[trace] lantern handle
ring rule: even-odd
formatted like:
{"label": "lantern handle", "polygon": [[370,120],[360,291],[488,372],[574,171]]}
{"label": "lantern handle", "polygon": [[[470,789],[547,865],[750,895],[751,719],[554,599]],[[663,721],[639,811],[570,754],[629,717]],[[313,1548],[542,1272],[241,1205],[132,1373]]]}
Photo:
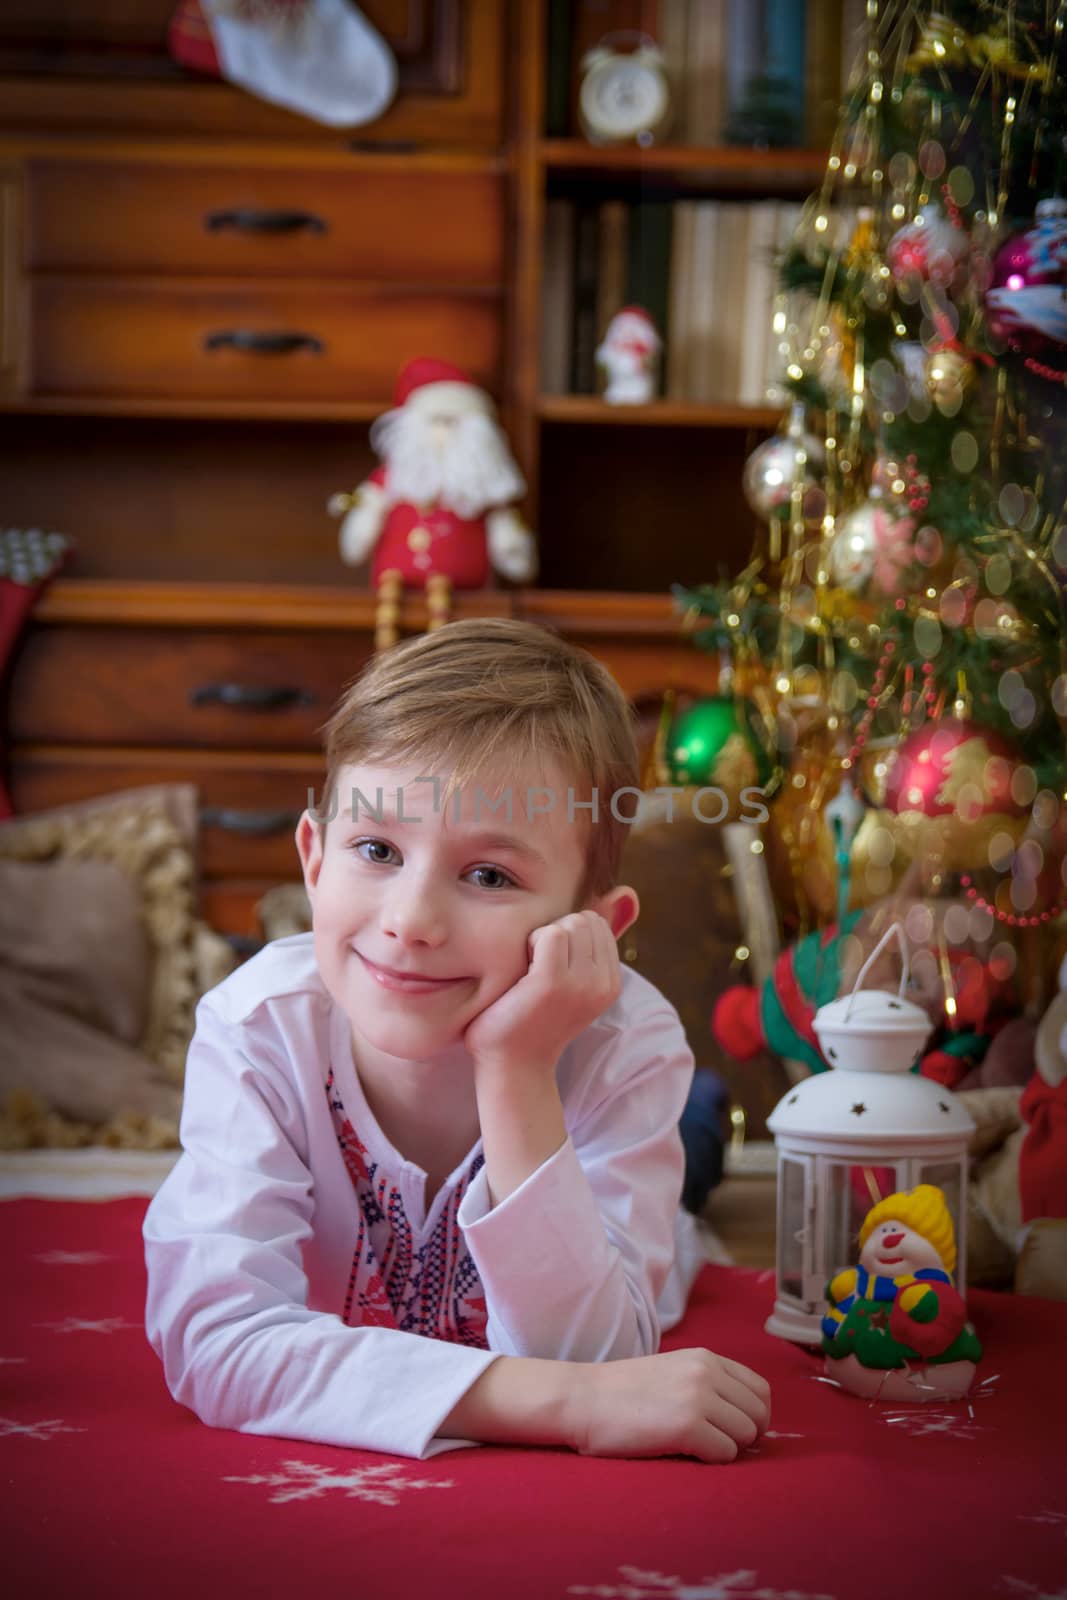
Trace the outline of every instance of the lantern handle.
{"label": "lantern handle", "polygon": [[848,1020],[857,994],[868,971],[894,934],[898,937],[902,955],[902,974],[898,997],[903,998],[909,977],[909,965],[907,943],[901,923],[898,921],[891,923],[862,966],[853,987],[846,1010],[844,1020]]}

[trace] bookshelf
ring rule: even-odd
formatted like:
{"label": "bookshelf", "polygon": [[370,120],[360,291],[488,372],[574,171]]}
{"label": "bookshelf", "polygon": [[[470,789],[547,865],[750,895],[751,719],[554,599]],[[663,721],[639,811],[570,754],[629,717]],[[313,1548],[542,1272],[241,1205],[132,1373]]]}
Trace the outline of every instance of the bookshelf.
{"label": "bookshelf", "polygon": [[[773,200],[797,206],[825,176],[826,148],[764,149],[676,141],[648,147],[594,145],[573,133],[574,54],[571,63],[569,128],[561,133],[559,66],[550,62],[550,35],[561,11],[548,0],[534,0],[513,10],[514,111],[511,154],[513,239],[508,423],[530,486],[529,514],[540,535],[543,587],[663,593],[675,582],[696,583],[739,568],[749,556],[755,526],[740,489],[743,464],[751,449],[778,426],[783,407],[769,403],[750,370],[746,394],[680,393],[677,382],[649,406],[609,406],[594,392],[575,392],[574,373],[550,372],[545,350],[551,308],[553,212],[561,202],[587,211],[610,201],[628,207],[650,203],[660,214],[682,202],[719,202],[735,211]],[[819,51],[809,76],[809,94],[836,94],[841,74],[841,0],[810,0],[809,49]],[[635,25],[661,37],[671,5],[608,0],[595,6],[578,1],[568,9],[582,49],[592,18],[602,34]],[[807,127],[828,138],[827,117],[807,117]],[[724,305],[717,315],[737,318],[737,306]],[[706,0],[689,0],[689,6],[712,10]]]}

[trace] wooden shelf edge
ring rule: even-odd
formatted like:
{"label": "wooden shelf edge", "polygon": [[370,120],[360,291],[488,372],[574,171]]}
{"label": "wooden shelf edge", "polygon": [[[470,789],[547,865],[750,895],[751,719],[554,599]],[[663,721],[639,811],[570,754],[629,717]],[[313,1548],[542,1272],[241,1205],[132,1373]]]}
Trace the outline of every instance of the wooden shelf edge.
{"label": "wooden shelf edge", "polygon": [[537,409],[542,421],[565,424],[589,424],[619,426],[672,426],[718,428],[776,428],[786,407],[754,406],[726,403],[715,404],[668,400],[658,400],[646,405],[613,405],[596,396],[572,395],[544,395],[539,398]]}
{"label": "wooden shelf edge", "polygon": [[[119,580],[69,577],[57,579],[42,596],[33,613],[34,625],[93,625],[251,628],[372,631],[376,596],[367,588],[345,590],[329,586]],[[454,617],[513,616],[574,633],[680,638],[680,617],[670,593],[526,589],[461,592],[454,597]],[[401,631],[420,632],[429,621],[424,600],[412,594],[404,599],[400,621]]]}
{"label": "wooden shelf edge", "polygon": [[694,146],[665,144],[644,149],[636,146],[596,146],[578,138],[541,140],[538,148],[541,161],[547,169],[625,173],[656,172],[666,174],[692,175],[698,173],[749,181],[754,185],[782,177],[818,181],[826,174],[827,152],[819,150],[787,148],[760,149],[738,146]]}
{"label": "wooden shelf edge", "polygon": [[45,742],[14,741],[9,748],[17,763],[55,768],[84,768],[89,757],[94,769],[125,768],[132,762],[144,768],[150,767],[174,774],[173,781],[194,781],[186,776],[193,765],[198,772],[217,771],[229,775],[238,772],[260,775],[265,771],[302,774],[322,767],[323,757],[320,749],[313,747],[300,751],[257,748],[253,750],[207,748],[201,745],[175,746],[96,744],[67,745]]}
{"label": "wooden shelf edge", "polygon": [[[83,135],[74,130],[43,130],[28,127],[23,133],[7,128],[0,137],[0,159],[22,159],[96,161],[108,163],[189,166],[191,162],[222,166],[303,168],[309,166],[359,172],[403,170],[500,176],[508,171],[508,152],[463,144],[431,147],[420,143],[399,148],[348,148],[343,141],[319,143],[312,137],[297,143],[250,134],[229,139],[208,134],[171,135],[148,132],[141,136],[106,135],[98,131]],[[6,91],[20,81],[7,75],[3,79]]]}

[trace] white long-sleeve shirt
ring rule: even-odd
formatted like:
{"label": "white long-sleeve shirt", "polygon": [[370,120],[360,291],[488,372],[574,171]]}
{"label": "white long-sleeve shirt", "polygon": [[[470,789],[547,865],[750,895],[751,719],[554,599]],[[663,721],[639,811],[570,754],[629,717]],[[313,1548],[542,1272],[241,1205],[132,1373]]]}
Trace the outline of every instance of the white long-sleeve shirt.
{"label": "white long-sleeve shirt", "polygon": [[310,933],[273,942],[202,999],[188,1059],[180,1133],[183,1153],[146,1210],[143,1229],[148,1277],[146,1328],[173,1397],[213,1426],[426,1458],[476,1441],[435,1438],[436,1428],[498,1355],[596,1362],[657,1352],[661,1332],[678,1321],[705,1257],[693,1218],[679,1206],[685,1161],[678,1125],[695,1066],[677,1014],[652,984],[624,968],[622,996],[565,1050],[555,1070],[568,1134],[563,1145],[503,1201],[491,1208],[480,1138],[424,1211],[425,1172],[390,1145],[368,1107],[354,1064],[349,1023],[318,976]]}

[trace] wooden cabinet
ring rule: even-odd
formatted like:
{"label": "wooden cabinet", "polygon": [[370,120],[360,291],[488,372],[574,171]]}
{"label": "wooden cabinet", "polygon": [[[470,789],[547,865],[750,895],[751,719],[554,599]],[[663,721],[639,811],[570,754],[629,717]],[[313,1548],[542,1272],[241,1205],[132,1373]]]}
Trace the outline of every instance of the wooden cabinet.
{"label": "wooden cabinet", "polygon": [[[337,134],[309,120],[257,100],[228,85],[185,72],[169,58],[166,41],[174,0],[7,0],[0,10],[0,74],[4,126],[82,136],[90,129],[138,138],[148,135],[176,136],[186,142],[203,138],[283,140],[305,145],[338,143]],[[429,143],[496,147],[503,136],[506,84],[502,69],[507,13],[499,0],[362,0],[361,9],[389,43],[398,64],[398,94],[386,113],[373,124],[342,136],[345,145],[407,147]]]}
{"label": "wooden cabinet", "polygon": [[[577,139],[545,138],[546,0],[367,0],[366,13],[392,43],[401,69],[396,103],[374,126],[339,133],[174,67],[164,46],[173,0],[9,0],[0,19],[0,442],[7,524],[61,529],[76,539],[76,558],[38,610],[7,691],[15,798],[22,809],[168,772],[196,777],[206,801],[205,870],[212,889],[294,873],[290,820],[318,760],[319,732],[336,695],[370,652],[372,609],[365,572],[342,567],[327,497],[362,480],[374,462],[368,424],[391,404],[395,375],[405,358],[427,353],[456,361],[495,394],[530,487],[527,511],[542,544],[542,588],[462,596],[459,611],[534,616],[590,647],[651,716],[665,686],[708,690],[716,667],[684,638],[668,590],[738,567],[750,551],[753,523],[739,490],[743,457],[777,422],[774,409],[666,403],[632,409],[545,391],[539,360],[546,199],[564,192],[800,195],[822,172],[817,153],[665,148],[599,150]],[[403,628],[423,626],[420,602],[410,601]],[[605,29],[618,6],[604,0]]]}
{"label": "wooden cabinet", "polygon": [[[186,780],[198,786],[201,804],[201,863],[205,900],[216,926],[229,933],[255,937],[254,905],[271,883],[299,876],[292,832],[311,791],[322,795],[321,731],[339,695],[373,652],[372,597],[307,586],[296,592],[277,586],[138,584],[84,580],[57,583],[43,598],[16,662],[10,686],[11,788],[17,812],[31,811],[141,784]],[[642,739],[649,742],[665,684],[700,694],[714,686],[714,664],[680,640],[668,597],[531,592],[459,595],[456,615],[515,615],[549,625],[587,648],[608,666],[639,710],[646,708]],[[427,619],[420,599],[406,600],[401,624],[405,632],[421,631]]]}

